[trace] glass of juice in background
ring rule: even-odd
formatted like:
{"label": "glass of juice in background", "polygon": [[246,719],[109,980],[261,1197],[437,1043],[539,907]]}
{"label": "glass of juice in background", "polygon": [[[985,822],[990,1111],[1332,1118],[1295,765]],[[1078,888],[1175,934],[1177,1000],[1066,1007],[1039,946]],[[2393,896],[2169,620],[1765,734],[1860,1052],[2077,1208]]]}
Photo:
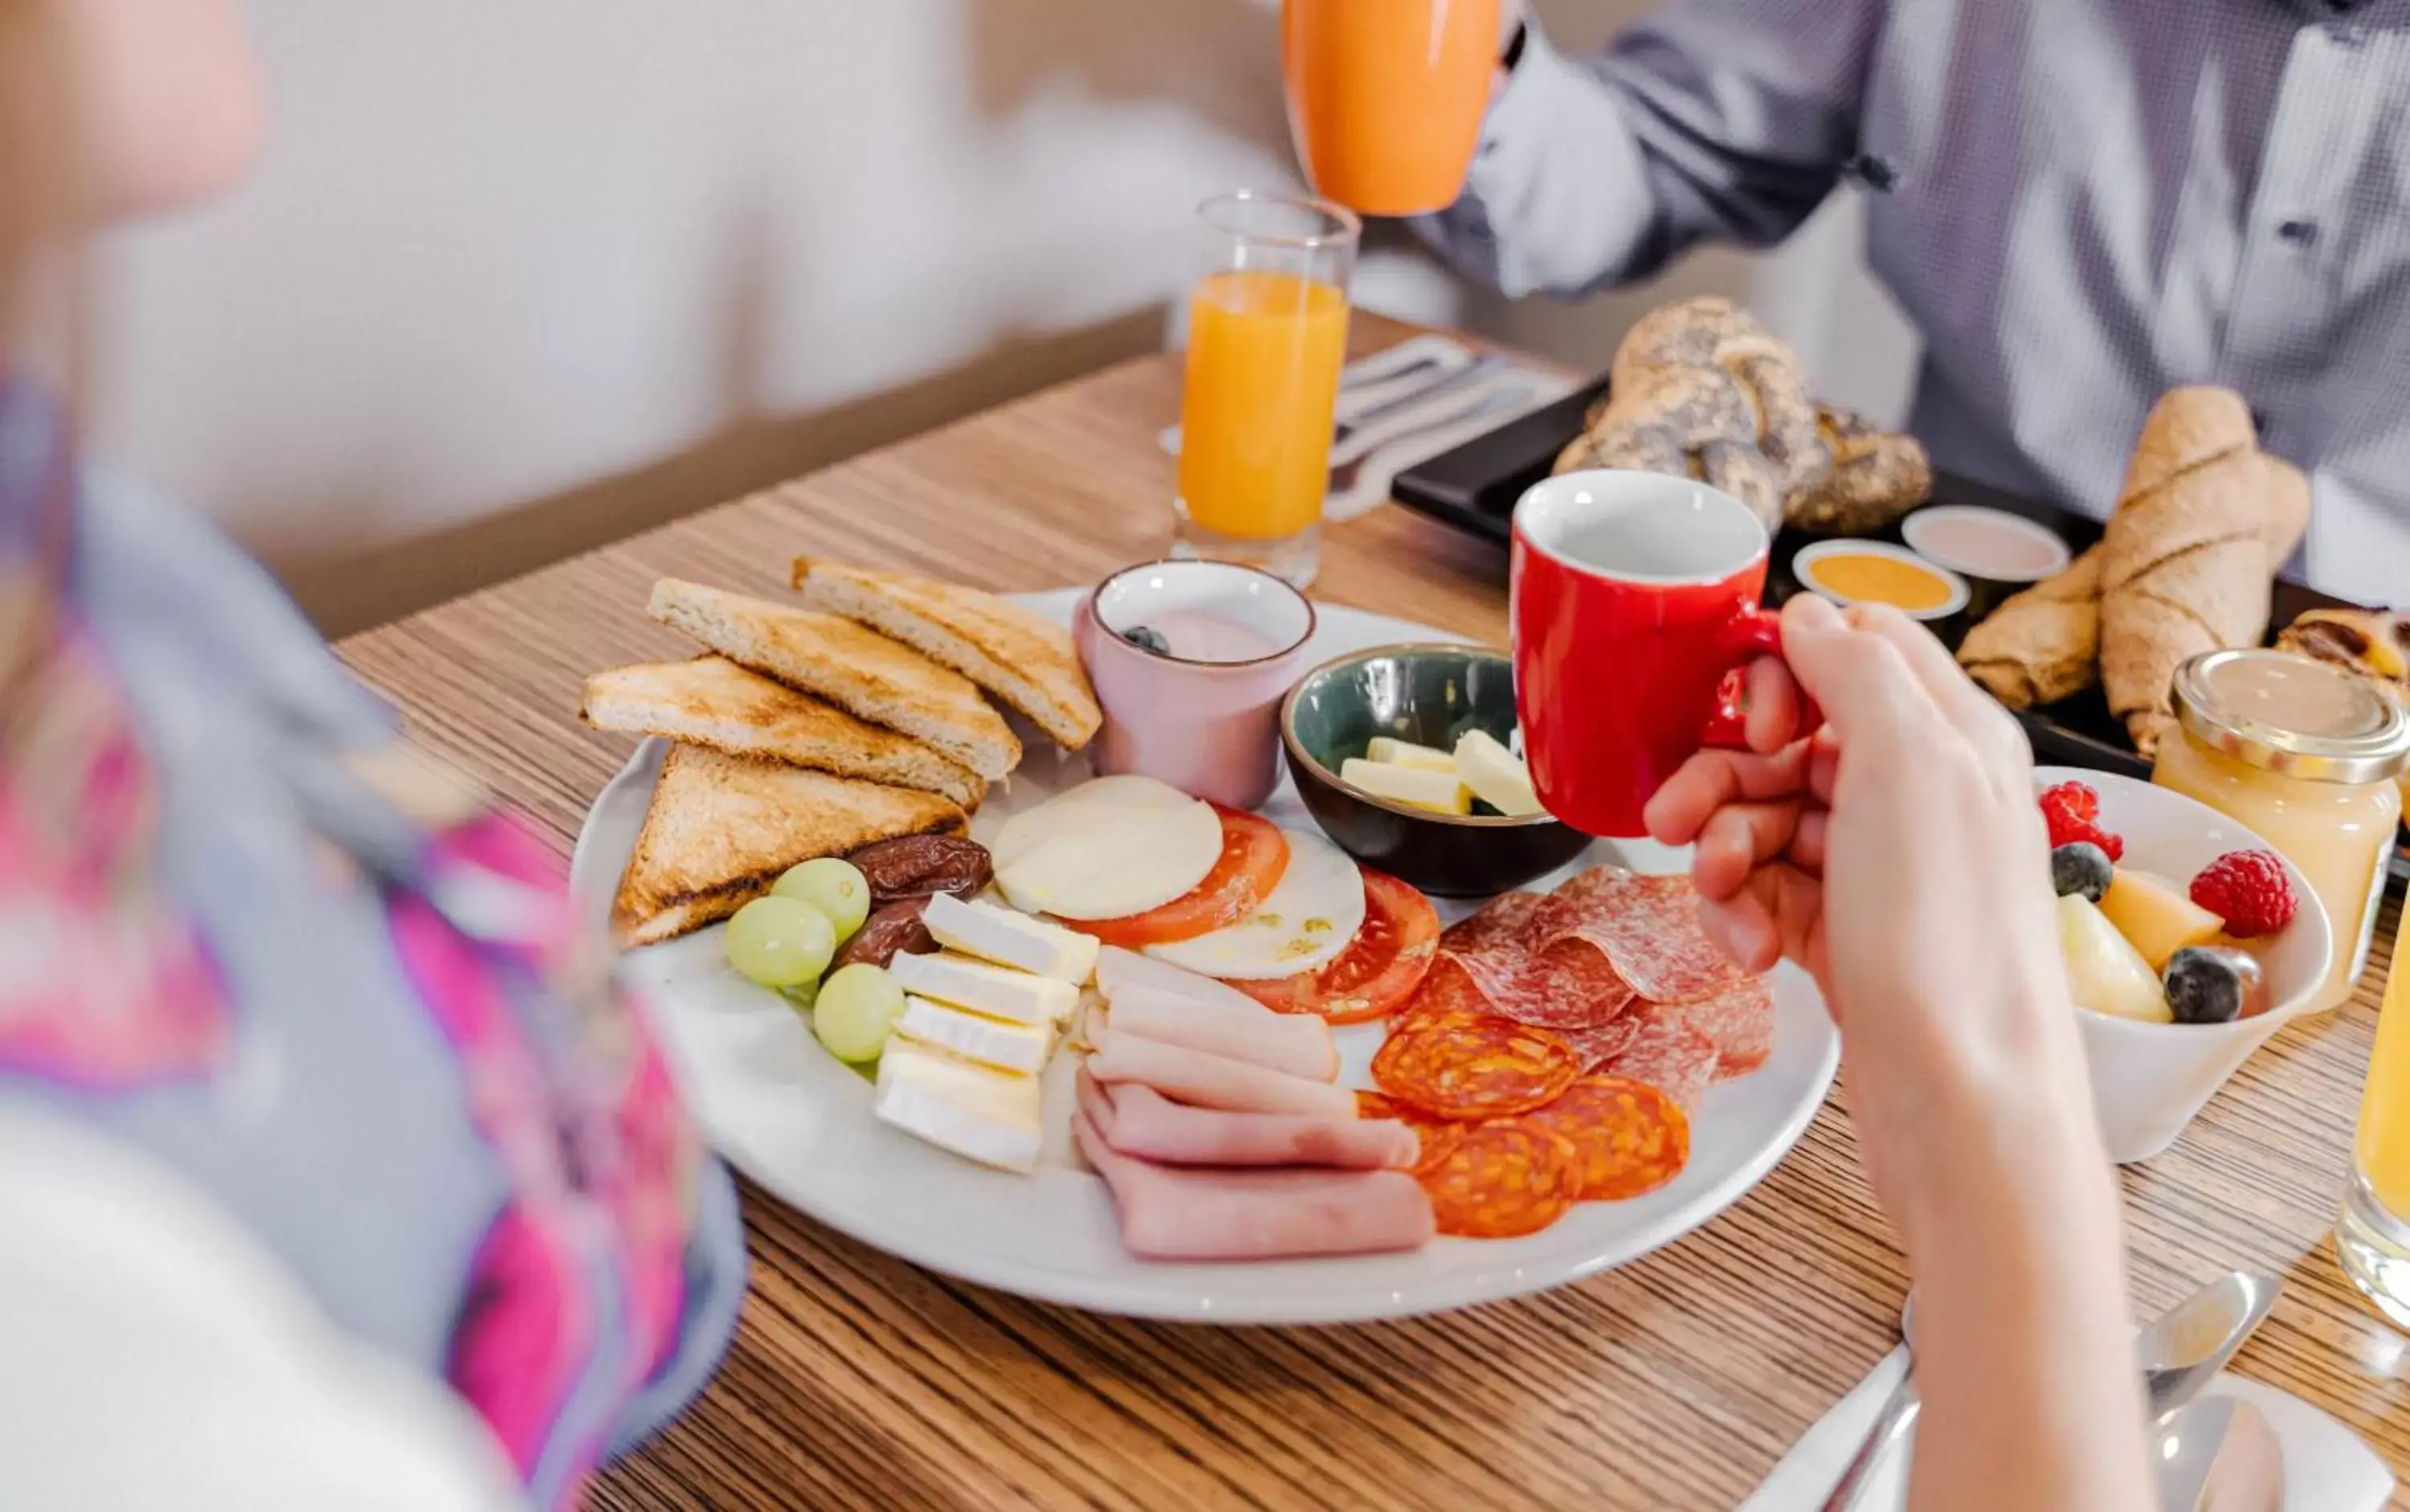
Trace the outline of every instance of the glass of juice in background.
{"label": "glass of juice in background", "polygon": [[2410,927],[2397,933],[2355,1138],[2353,1169],[2336,1234],[2337,1258],[2347,1276],[2392,1322],[2410,1328],[2410,961],[2404,961],[2404,945],[2410,945]]}
{"label": "glass of juice in background", "polygon": [[1339,378],[1345,354],[1347,295],[1361,227],[1354,214],[1336,205],[1308,197],[1242,192],[1211,198],[1198,209],[1199,280],[1190,294],[1174,555],[1236,560],[1261,568],[1301,589],[1314,575]]}

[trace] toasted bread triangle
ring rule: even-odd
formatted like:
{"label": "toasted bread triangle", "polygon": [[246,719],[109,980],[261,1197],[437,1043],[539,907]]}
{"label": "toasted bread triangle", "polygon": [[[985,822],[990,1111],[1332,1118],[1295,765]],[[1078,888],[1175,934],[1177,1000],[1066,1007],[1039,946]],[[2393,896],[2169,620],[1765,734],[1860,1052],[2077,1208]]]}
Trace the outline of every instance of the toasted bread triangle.
{"label": "toasted bread triangle", "polygon": [[653,618],[689,633],[732,661],[797,690],[819,696],[864,720],[913,736],[989,780],[1003,777],[1020,762],[1020,740],[968,679],[912,649],[853,621],[672,578],[657,582],[648,607]]}
{"label": "toasted bread triangle", "polygon": [[858,781],[772,761],[735,756],[698,746],[672,746],[612,909],[613,931],[625,948],[658,943],[715,923],[763,894],[788,867],[818,857],[845,855],[878,841],[920,834],[962,832],[968,821],[960,807],[932,793]]}
{"label": "toasted bread triangle", "polygon": [[1082,749],[1097,732],[1102,718],[1067,630],[994,594],[922,577],[867,570],[801,557],[792,565],[792,581],[808,607],[853,619],[902,642],[972,680],[1035,722],[1067,750]]}
{"label": "toasted bread triangle", "polygon": [[982,800],[986,784],[979,776],[918,741],[862,720],[836,707],[715,655],[676,662],[632,665],[600,673],[587,681],[580,714],[599,729],[665,736],[733,754],[771,758],[848,778],[936,792],[970,810]]}

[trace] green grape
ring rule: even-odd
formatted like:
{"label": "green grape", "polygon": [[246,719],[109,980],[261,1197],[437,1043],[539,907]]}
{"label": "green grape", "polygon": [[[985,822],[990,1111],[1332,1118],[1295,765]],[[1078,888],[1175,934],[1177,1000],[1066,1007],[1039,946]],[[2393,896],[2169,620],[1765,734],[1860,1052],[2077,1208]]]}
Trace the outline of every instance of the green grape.
{"label": "green grape", "polygon": [[810,860],[789,869],[773,884],[772,894],[798,899],[819,909],[834,926],[836,941],[841,947],[862,925],[870,909],[871,890],[864,875],[849,862],[834,857]]}
{"label": "green grape", "polygon": [[880,1055],[907,1004],[904,990],[884,968],[865,963],[855,963],[832,973],[822,984],[813,1014],[814,1032],[825,1048],[839,1060],[856,1064],[875,1060]]}
{"label": "green grape", "polygon": [[787,999],[799,1014],[804,1015],[807,1021],[815,1003],[820,983],[817,979],[795,986],[778,989],[780,996]]}
{"label": "green grape", "polygon": [[765,896],[748,902],[729,921],[724,947],[730,966],[751,981],[775,989],[795,987],[817,979],[828,967],[837,946],[829,919],[808,904],[790,897]]}

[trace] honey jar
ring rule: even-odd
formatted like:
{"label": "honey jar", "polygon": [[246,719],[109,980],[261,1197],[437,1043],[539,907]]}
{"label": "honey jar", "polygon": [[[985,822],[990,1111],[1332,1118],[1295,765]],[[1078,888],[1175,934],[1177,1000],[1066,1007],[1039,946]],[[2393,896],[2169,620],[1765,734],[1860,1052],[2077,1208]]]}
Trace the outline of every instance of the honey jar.
{"label": "honey jar", "polygon": [[2153,780],[2212,807],[2258,834],[2292,862],[2318,896],[2333,927],[2334,957],[2328,978],[2309,1005],[2327,1010],[2346,1001],[2364,967],[2402,814],[2402,795],[2395,779],[2410,765],[2410,720],[2379,688],[2355,674],[2294,653],[2271,649],[2229,649],[2197,655],[2178,668],[2171,689],[2179,730],[2161,740]]}

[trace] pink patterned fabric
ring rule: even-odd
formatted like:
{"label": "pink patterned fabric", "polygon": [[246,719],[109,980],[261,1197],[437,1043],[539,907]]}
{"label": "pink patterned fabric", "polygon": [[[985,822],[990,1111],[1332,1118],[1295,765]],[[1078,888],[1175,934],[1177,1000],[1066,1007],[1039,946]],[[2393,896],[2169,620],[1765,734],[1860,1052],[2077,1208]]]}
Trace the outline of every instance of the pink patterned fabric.
{"label": "pink patterned fabric", "polygon": [[116,691],[88,637],[70,631],[29,691],[46,705],[27,739],[0,745],[0,1068],[102,1092],[208,1074],[228,1053],[233,1019],[203,946],[193,931],[165,908],[144,875],[158,800]]}

